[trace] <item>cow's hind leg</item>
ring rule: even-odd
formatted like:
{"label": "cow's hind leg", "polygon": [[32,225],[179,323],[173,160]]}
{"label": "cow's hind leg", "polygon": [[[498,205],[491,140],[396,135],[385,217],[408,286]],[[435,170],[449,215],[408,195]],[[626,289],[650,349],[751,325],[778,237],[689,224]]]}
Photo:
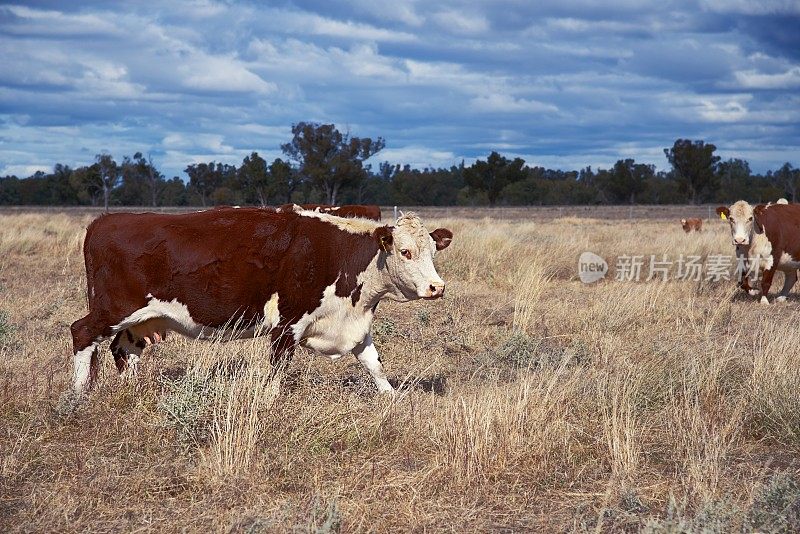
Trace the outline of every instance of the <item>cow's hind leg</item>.
{"label": "cow's hind leg", "polygon": [[784,271],[785,281],[782,289],[779,295],[776,299],[777,302],[782,302],[786,300],[790,292],[790,291],[797,281],[798,276],[797,270],[792,270],[788,271]]}
{"label": "cow's hind leg", "polygon": [[73,389],[76,394],[83,394],[92,387],[97,377],[99,368],[98,351],[98,346],[105,336],[104,332],[108,327],[92,313],[74,322],[71,326],[71,330],[73,341],[73,357],[74,361],[73,382]]}

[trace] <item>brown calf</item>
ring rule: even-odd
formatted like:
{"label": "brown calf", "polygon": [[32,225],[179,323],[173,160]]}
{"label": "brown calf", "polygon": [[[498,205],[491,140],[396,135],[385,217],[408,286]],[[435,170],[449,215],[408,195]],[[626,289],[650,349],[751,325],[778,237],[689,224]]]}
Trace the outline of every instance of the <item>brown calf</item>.
{"label": "brown calf", "polygon": [[702,229],[702,225],[703,221],[699,218],[686,218],[680,220],[683,229],[687,234],[693,231],[700,232]]}

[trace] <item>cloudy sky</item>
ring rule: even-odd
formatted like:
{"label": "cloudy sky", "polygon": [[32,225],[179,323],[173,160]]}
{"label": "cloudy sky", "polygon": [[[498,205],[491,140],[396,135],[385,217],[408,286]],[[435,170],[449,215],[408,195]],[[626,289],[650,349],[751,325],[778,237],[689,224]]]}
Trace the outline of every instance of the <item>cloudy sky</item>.
{"label": "cloudy sky", "polygon": [[49,170],[57,162],[77,165],[89,163],[102,150],[119,157],[139,151],[150,154],[166,176],[180,175],[188,163],[213,160],[237,164],[253,149],[269,159],[280,156],[280,144],[289,140],[291,124],[302,121],[332,122],[358,136],[384,136],[387,147],[376,159],[422,166],[445,166],[486,156],[492,149],[523,158],[530,164],[569,169],[606,167],[624,156],[666,168],[662,149],[681,136],[715,143],[723,157],[745,157],[757,172],[775,168],[787,160],[800,167],[800,0],[682,0],[598,2],[589,0],[379,1],[374,0],[254,2],[173,1],[163,2],[61,1],[0,2],[0,174],[27,175],[38,169]]}

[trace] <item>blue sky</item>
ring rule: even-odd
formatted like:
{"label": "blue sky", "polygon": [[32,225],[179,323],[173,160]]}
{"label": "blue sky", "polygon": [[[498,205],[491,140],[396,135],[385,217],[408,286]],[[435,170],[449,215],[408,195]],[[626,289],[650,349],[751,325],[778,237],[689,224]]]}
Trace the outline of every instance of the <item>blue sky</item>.
{"label": "blue sky", "polygon": [[166,2],[48,2],[0,3],[0,174],[26,175],[59,162],[75,165],[86,164],[104,150],[118,158],[139,151],[150,155],[167,176],[180,175],[188,163],[213,160],[237,164],[254,149],[268,159],[280,156],[280,144],[289,141],[291,124],[302,121],[332,122],[358,136],[384,136],[388,147],[374,159],[423,166],[445,166],[486,156],[491,149],[527,160],[528,164],[567,169],[611,166],[619,157],[667,167],[662,149],[681,136],[715,143],[722,158],[744,157],[757,172],[776,168],[786,161],[800,167],[800,0],[728,0],[592,2],[587,0],[442,2],[406,0],[223,2],[185,0]]}

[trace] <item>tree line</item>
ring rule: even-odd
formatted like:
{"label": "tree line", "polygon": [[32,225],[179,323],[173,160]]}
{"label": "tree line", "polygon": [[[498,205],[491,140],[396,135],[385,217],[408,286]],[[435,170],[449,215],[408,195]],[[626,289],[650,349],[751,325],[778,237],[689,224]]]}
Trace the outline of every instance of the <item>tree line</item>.
{"label": "tree line", "polygon": [[292,139],[281,147],[284,157],[268,162],[255,151],[245,157],[239,166],[215,162],[192,163],[185,168],[188,181],[175,176],[168,180],[156,167],[151,157],[138,152],[119,161],[107,153],[98,154],[92,163],[74,169],[58,162],[51,173],[37,172],[30,177],[0,176],[0,205],[151,206],[277,205],[291,202],[304,203],[406,205],[485,205],[668,204],[723,202],[745,199],[754,202],[774,201],[782,196],[793,202],[800,200],[800,170],[789,163],[763,174],[753,174],[747,161],[737,158],[721,161],[714,145],[700,140],[679,139],[663,151],[671,170],[658,172],[653,165],[638,163],[633,159],[620,159],[610,169],[557,170],[528,165],[520,158],[510,159],[495,151],[467,166],[462,162],[449,168],[414,169],[409,166],[382,162],[375,168],[365,162],[385,148],[385,139],[360,138],[338,130],[335,125],[302,122],[292,127]]}

